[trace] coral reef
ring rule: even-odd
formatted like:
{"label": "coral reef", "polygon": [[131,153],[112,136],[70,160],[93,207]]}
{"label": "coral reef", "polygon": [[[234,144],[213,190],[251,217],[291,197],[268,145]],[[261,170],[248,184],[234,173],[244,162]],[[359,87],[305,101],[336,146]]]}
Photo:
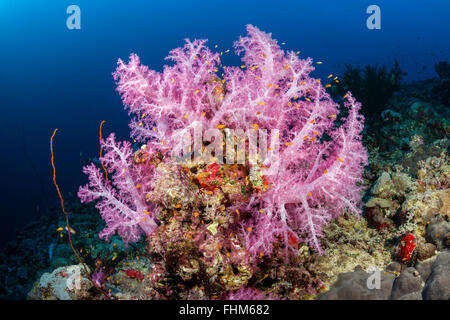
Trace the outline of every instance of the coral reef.
{"label": "coral reef", "polygon": [[[362,223],[358,225],[363,231],[357,241],[353,240],[354,247],[338,250],[342,244],[340,236],[325,237],[324,243],[338,239],[335,251],[340,256],[353,251],[357,258],[346,265],[338,259],[326,263],[326,272],[335,275],[328,282],[324,274],[321,278],[330,290],[325,294],[320,294],[319,299],[333,298],[370,299],[380,299],[380,297],[369,293],[363,282],[371,275],[363,271],[370,271],[372,266],[376,266],[381,270],[396,277],[391,289],[381,299],[419,300],[424,299],[448,299],[448,273],[445,277],[441,270],[446,270],[448,263],[445,259],[450,244],[449,237],[448,195],[450,178],[448,173],[449,157],[448,123],[449,115],[448,108],[444,107],[440,98],[433,90],[436,80],[431,80],[401,86],[398,95],[393,96],[386,104],[387,108],[381,114],[382,123],[374,124],[364,137],[369,153],[369,164],[364,173],[365,185],[370,186],[364,194],[364,214]],[[364,256],[364,250],[385,258],[374,262],[370,266]],[[344,273],[348,279],[353,279],[363,287],[336,276]],[[436,270],[436,282],[428,277]],[[340,229],[349,234],[350,227]],[[434,286],[434,294],[428,288]],[[324,266],[320,264],[315,270]]]}
{"label": "coral reef", "polygon": [[[155,291],[168,298],[188,298],[202,296],[216,298],[246,286],[258,286],[262,281],[278,282],[272,286],[275,294],[285,289],[284,280],[290,285],[294,296],[310,294],[322,284],[316,275],[307,270],[295,269],[299,244],[304,243],[321,255],[322,228],[345,211],[349,214],[360,214],[361,178],[363,168],[367,163],[367,153],[361,142],[363,119],[359,114],[360,106],[349,92],[345,96],[346,119],[339,126],[335,121],[339,105],[332,100],[319,80],[308,76],[313,69],[311,59],[302,60],[293,52],[283,52],[272,37],[249,24],[247,36],[235,43],[236,54],[243,54],[241,67],[222,67],[219,54],[209,51],[204,40],[186,41],[186,46],[171,51],[169,57],[176,65],[165,67],[162,74],[141,65],[137,55],[131,55],[129,64],[120,60],[114,75],[125,106],[134,117],[130,123],[132,137],[143,144],[141,149],[133,153],[131,144],[116,142],[113,133],[101,145],[106,154],[99,159],[111,178],[106,180],[101,170],[92,164],[83,169],[89,176],[89,184],[81,188],[78,194],[83,203],[94,201],[107,226],[99,235],[107,241],[116,231],[126,243],[138,241],[143,234],[148,240],[147,252],[155,265],[151,278]],[[279,155],[264,159],[260,152],[254,159],[250,151],[252,145],[246,141],[243,147],[249,151],[243,164],[223,164],[217,146],[209,158],[204,155],[215,144],[203,142],[200,146],[193,145],[194,151],[204,153],[200,159],[189,157],[178,163],[172,156],[186,135],[199,128],[220,128],[219,137],[228,136],[229,129],[246,129],[250,139],[256,129],[269,129],[277,132],[270,148],[279,150]],[[217,73],[220,66],[224,71],[221,78]]]}
{"label": "coral reef", "polygon": [[[450,198],[449,111],[436,86],[447,77],[445,63],[435,66],[441,78],[396,86],[397,93],[378,106],[374,116],[381,116],[364,133],[359,103],[348,93],[341,108],[327,95],[321,81],[310,77],[313,66],[312,59],[300,60],[294,52],[283,52],[269,35],[249,25],[249,35],[236,42],[236,51],[244,56],[242,67],[223,67],[220,54],[209,51],[204,40],[187,41],[185,46],[171,51],[169,58],[175,63],[159,73],[141,65],[136,54],[126,63],[120,60],[114,75],[125,106],[133,117],[130,125],[135,144],[116,141],[114,133],[101,142],[103,155],[98,162],[84,167],[90,182],[79,190],[79,198],[65,195],[66,209],[71,221],[69,232],[60,209],[55,207],[17,232],[17,239],[0,252],[0,299],[189,299],[193,300],[220,299],[377,299],[404,300],[449,299]],[[244,155],[242,163],[220,163],[219,150],[226,154],[226,143],[214,148],[216,140],[189,145],[194,152],[206,152],[208,157],[181,159],[177,156],[184,136],[210,127],[218,129],[220,142],[227,141],[229,130],[242,128],[254,133],[261,129],[279,128],[279,162],[275,165],[259,156]],[[68,231],[75,246],[88,267],[95,286],[90,282],[68,243]],[[367,284],[376,269],[380,270],[381,290],[373,290]],[[372,75],[389,82],[387,69],[371,69]],[[400,71],[391,70],[396,81],[402,76]],[[244,141],[240,148],[250,150],[250,141]]]}

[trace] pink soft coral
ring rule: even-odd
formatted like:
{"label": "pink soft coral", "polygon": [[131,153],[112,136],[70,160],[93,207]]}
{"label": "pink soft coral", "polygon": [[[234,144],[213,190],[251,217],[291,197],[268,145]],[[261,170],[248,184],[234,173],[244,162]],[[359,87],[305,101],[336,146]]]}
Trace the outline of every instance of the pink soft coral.
{"label": "pink soft coral", "polygon": [[[320,239],[323,235],[322,227],[348,209],[352,213],[359,214],[361,172],[367,163],[367,153],[361,142],[363,119],[359,112],[360,106],[349,93],[346,97],[347,119],[340,127],[335,124],[338,106],[327,93],[320,80],[312,78],[309,74],[314,69],[311,58],[302,60],[292,51],[285,53],[271,36],[248,24],[248,36],[240,38],[235,44],[236,53],[243,54],[244,67],[224,67],[223,77],[219,77],[220,55],[212,52],[205,46],[206,40],[186,41],[185,46],[171,51],[168,58],[174,62],[174,66],[165,66],[162,74],[141,65],[138,57],[133,54],[127,64],[120,60],[114,76],[124,103],[134,117],[130,125],[134,138],[148,145],[151,150],[169,151],[175,148],[190,129],[201,126],[206,129],[221,125],[233,129],[279,129],[279,156],[270,158],[263,173],[272,186],[258,198],[252,198],[247,207],[241,209],[251,212],[251,218],[236,227],[252,255],[270,253],[274,242],[282,238],[286,252],[296,249],[299,242],[306,241],[320,253]],[[136,240],[143,231],[148,234],[157,227],[152,215],[144,222],[145,210],[152,210],[143,198],[142,190],[148,186],[150,180],[134,170],[130,162],[131,150],[125,143],[121,150],[112,138],[104,146],[109,150],[104,160],[109,169],[116,172],[113,178],[116,189],[108,182],[103,181],[99,171],[92,165],[84,169],[90,176],[90,187],[80,189],[80,196],[85,201],[101,198],[98,206],[108,226],[103,235],[108,238],[115,230],[128,241]],[[142,189],[136,190],[137,183],[142,184]]]}
{"label": "pink soft coral", "polygon": [[186,46],[172,50],[167,58],[175,62],[175,66],[165,66],[162,74],[141,65],[138,55],[132,54],[127,65],[119,58],[117,70],[113,75],[117,82],[117,91],[121,93],[124,104],[135,117],[130,123],[132,137],[142,142],[148,142],[155,139],[160,146],[164,140],[168,149],[179,137],[174,134],[175,130],[188,128],[197,120],[206,120],[201,114],[214,112],[215,108],[214,101],[214,91],[217,85],[214,81],[220,58],[218,53],[213,53],[205,46],[206,40],[196,40],[192,42],[186,38]]}
{"label": "pink soft coral", "polygon": [[111,176],[111,180],[105,180],[101,171],[93,164],[84,167],[84,173],[89,174],[89,184],[80,188],[78,195],[82,202],[90,202],[94,200],[100,199],[96,205],[106,223],[106,228],[100,233],[100,237],[108,240],[116,231],[126,243],[138,241],[142,233],[149,235],[156,229],[157,225],[155,219],[154,207],[146,202],[144,194],[150,189],[150,185],[152,174],[152,168],[149,164],[132,165],[133,159],[133,154],[130,143],[126,142],[120,143],[116,143],[114,134],[112,134],[104,141],[102,141],[102,146],[106,152],[104,156],[99,160],[104,164]]}
{"label": "pink soft coral", "polygon": [[272,293],[266,294],[266,293],[253,288],[240,288],[240,289],[229,293],[222,299],[225,300],[279,300],[275,295],[271,294]]}

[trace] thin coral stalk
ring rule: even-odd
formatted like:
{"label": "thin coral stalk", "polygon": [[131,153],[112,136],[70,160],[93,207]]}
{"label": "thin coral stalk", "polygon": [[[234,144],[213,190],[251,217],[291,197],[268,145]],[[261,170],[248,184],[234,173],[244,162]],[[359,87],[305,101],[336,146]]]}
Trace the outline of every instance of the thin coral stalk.
{"label": "thin coral stalk", "polygon": [[65,216],[66,220],[66,227],[68,231],[68,237],[69,243],[74,253],[79,261],[82,265],[89,279],[93,285],[109,299],[111,299],[111,297],[99,286],[93,280],[90,273],[87,268],[83,260],[75,248],[71,239],[71,236],[69,218],[68,214],[65,208],[64,201],[60,191],[60,189],[56,181],[56,169],[54,163],[53,140],[56,133],[59,130],[56,128],[53,133],[50,140],[51,158],[51,162],[53,169],[53,181],[60,199],[61,203],[62,210]]}

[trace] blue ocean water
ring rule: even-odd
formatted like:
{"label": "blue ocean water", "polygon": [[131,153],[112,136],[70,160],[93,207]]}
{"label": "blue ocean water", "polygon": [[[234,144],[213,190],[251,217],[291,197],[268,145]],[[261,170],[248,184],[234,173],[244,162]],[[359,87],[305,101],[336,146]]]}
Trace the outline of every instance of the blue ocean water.
{"label": "blue ocean water", "polygon": [[[212,48],[217,44],[219,52],[232,48],[233,41],[245,33],[245,25],[250,23],[273,35],[287,50],[300,50],[302,58],[309,56],[324,62],[314,73],[314,77],[324,77],[329,74],[342,72],[345,64],[391,64],[397,58],[403,70],[408,73],[405,80],[419,80],[436,76],[433,66],[436,62],[449,59],[450,50],[448,13],[450,9],[450,2],[445,0],[375,1],[330,0],[306,1],[209,1],[75,0],[71,1],[41,0],[0,0],[0,92],[2,111],[0,131],[2,144],[0,163],[2,169],[0,238],[2,243],[14,236],[15,230],[42,213],[45,207],[58,201],[51,179],[49,140],[54,128],[60,128],[54,143],[58,182],[64,194],[76,193],[78,186],[87,182],[81,169],[88,159],[98,155],[98,127],[101,120],[106,120],[103,133],[116,132],[119,138],[126,139],[129,133],[127,116],[115,88],[112,76],[118,58],[126,59],[130,53],[137,53],[144,64],[153,69],[161,70],[170,49],[183,45],[183,38],[207,38]],[[381,8],[381,30],[370,30],[366,28],[367,7],[374,4]],[[66,25],[67,7],[74,4],[81,8],[81,30],[69,30]],[[230,55],[223,58],[224,64],[239,64],[239,59]]]}

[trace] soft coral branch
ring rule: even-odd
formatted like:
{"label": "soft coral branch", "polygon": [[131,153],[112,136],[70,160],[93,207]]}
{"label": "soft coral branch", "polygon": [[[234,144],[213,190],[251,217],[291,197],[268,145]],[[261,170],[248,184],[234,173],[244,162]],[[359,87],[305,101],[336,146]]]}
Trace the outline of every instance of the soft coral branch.
{"label": "soft coral branch", "polygon": [[107,168],[111,175],[111,182],[104,179],[100,169],[93,164],[84,167],[84,173],[89,175],[89,184],[80,188],[78,195],[82,202],[88,202],[99,199],[96,205],[106,223],[106,228],[100,233],[100,237],[108,240],[116,231],[126,243],[138,241],[142,233],[149,235],[154,231],[157,226],[155,219],[154,207],[145,201],[145,194],[150,188],[152,169],[149,165],[142,164],[134,165],[132,158],[133,153],[129,142],[117,143],[114,134],[111,134],[106,141],[102,141],[102,146],[106,152],[104,156],[100,159]]}
{"label": "soft coral branch", "polygon": [[[299,235],[306,234],[308,242],[321,254],[319,239],[323,236],[322,229],[332,218],[336,218],[346,209],[355,214],[361,214],[359,205],[361,188],[359,185],[363,168],[367,163],[367,153],[361,142],[361,133],[363,126],[363,119],[358,113],[360,106],[349,93],[345,105],[349,110],[349,114],[344,124],[340,128],[328,127],[327,131],[332,138],[330,142],[313,142],[295,138],[293,145],[282,149],[280,156],[281,161],[279,174],[275,177],[273,193],[280,196],[278,204],[278,211],[282,221],[289,221],[289,225],[296,226]],[[330,109],[335,112],[334,105],[321,102],[318,107]],[[311,120],[311,131],[318,127],[312,126]]]}
{"label": "soft coral branch", "polygon": [[[180,129],[189,124],[192,118],[198,118],[204,113],[213,111],[211,104],[216,86],[214,82],[215,76],[220,59],[218,53],[213,53],[205,46],[206,40],[192,40],[186,39],[185,47],[172,50],[167,58],[175,62],[174,66],[165,66],[162,74],[141,65],[138,56],[134,54],[131,55],[128,64],[119,59],[116,71],[113,75],[117,83],[117,90],[121,93],[123,102],[130,112],[137,117],[136,123],[147,123],[152,124],[159,123],[165,130],[165,136],[169,139],[173,130]],[[145,143],[145,136],[138,133],[142,130],[134,130],[135,136]]]}

